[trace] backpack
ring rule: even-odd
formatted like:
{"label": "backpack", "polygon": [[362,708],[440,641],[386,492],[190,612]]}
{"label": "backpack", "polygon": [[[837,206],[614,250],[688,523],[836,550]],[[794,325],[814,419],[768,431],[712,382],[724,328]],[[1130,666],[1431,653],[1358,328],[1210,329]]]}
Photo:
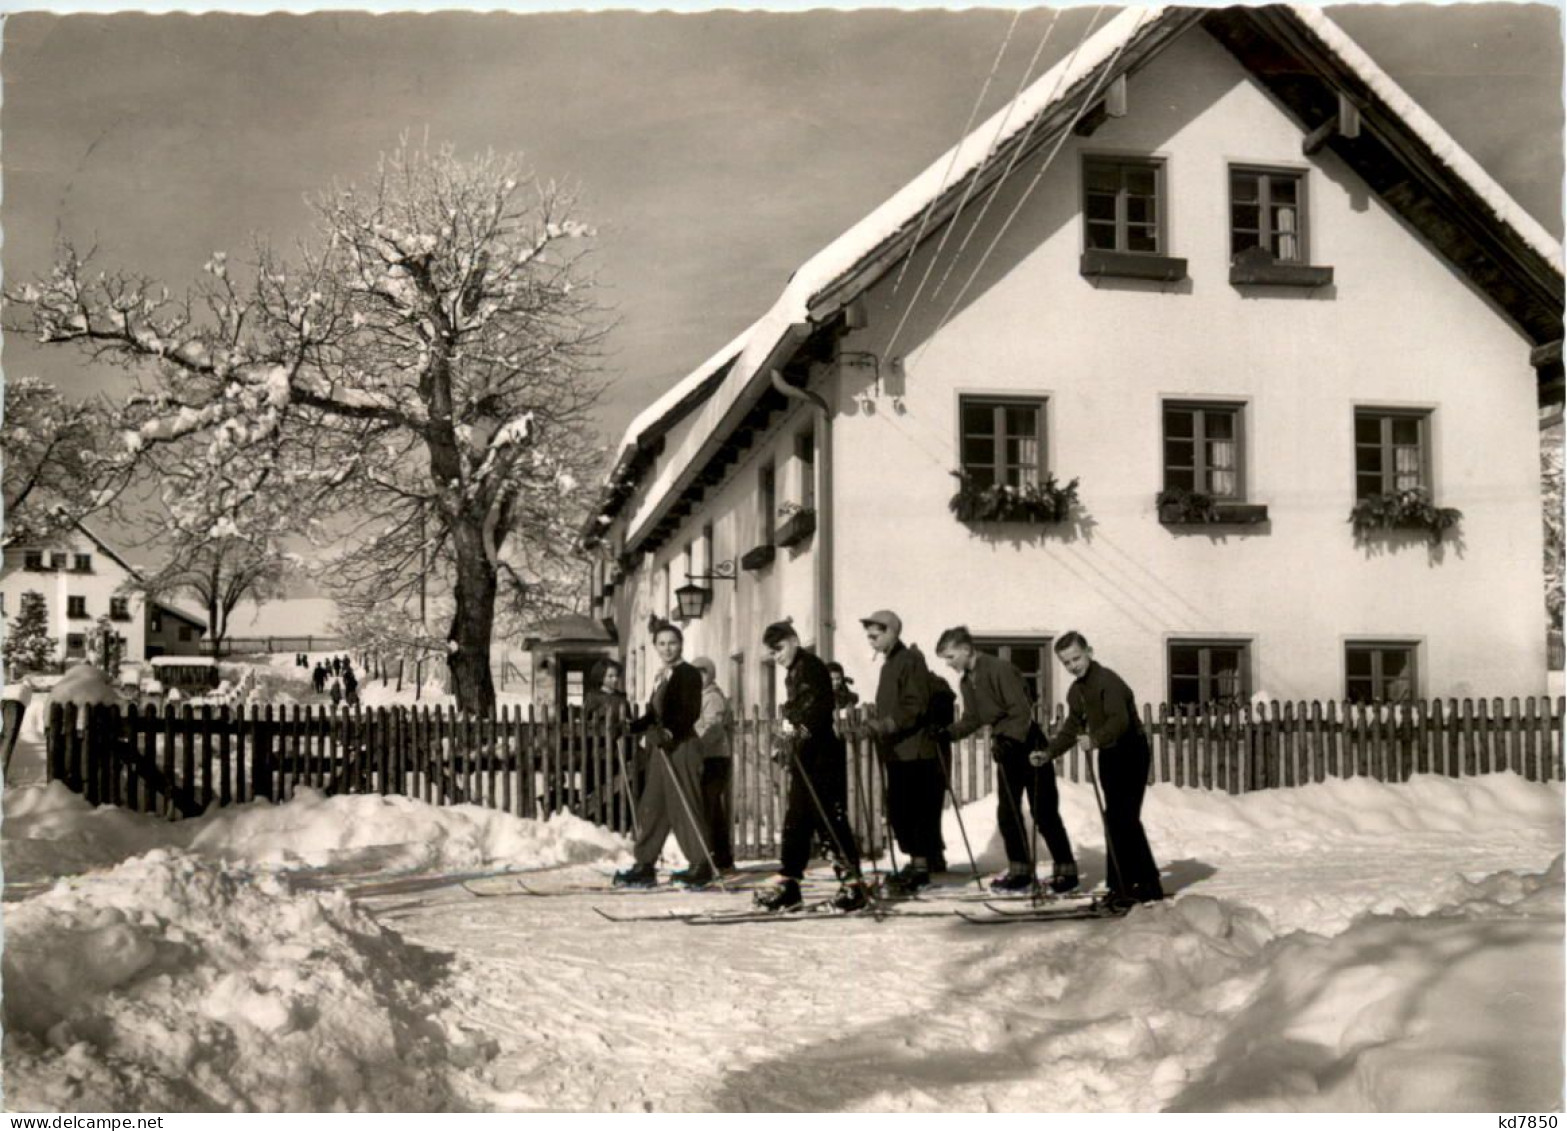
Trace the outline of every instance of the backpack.
{"label": "backpack", "polygon": [[956,720],[956,694],[944,678],[927,669],[929,684],[929,703],[926,716],[927,725],[933,727],[950,727]]}

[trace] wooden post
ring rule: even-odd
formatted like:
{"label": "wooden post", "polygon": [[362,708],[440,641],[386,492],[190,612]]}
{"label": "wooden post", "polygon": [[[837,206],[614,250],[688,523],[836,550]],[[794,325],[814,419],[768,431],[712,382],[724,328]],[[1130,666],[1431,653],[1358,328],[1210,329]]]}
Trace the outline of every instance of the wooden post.
{"label": "wooden post", "polygon": [[1543,772],[1547,780],[1562,780],[1564,771],[1562,753],[1563,699],[1559,696],[1554,705],[1549,697],[1543,697],[1541,714],[1542,738],[1544,745],[1542,754],[1544,763]]}
{"label": "wooden post", "polygon": [[162,767],[168,790],[162,814],[166,819],[172,819],[177,815],[176,792],[180,788],[176,772],[175,706],[165,703],[163,710],[162,727]]}
{"label": "wooden post", "polygon": [[1538,755],[1537,737],[1539,729],[1535,696],[1529,696],[1525,701],[1525,731],[1526,739],[1524,747],[1524,777],[1531,781],[1547,780],[1547,775],[1540,773],[1541,760]]}
{"label": "wooden post", "polygon": [[1464,760],[1464,773],[1468,776],[1475,776],[1479,773],[1478,725],[1474,702],[1470,697],[1463,700]]}
{"label": "wooden post", "polygon": [[1519,698],[1515,696],[1510,699],[1507,712],[1508,726],[1507,768],[1522,777],[1523,755],[1525,739],[1526,723]]}
{"label": "wooden post", "polygon": [[218,800],[220,805],[226,807],[233,802],[232,784],[232,770],[230,762],[230,734],[232,727],[229,707],[225,704],[219,707],[216,719],[217,735],[218,783]]}
{"label": "wooden post", "polygon": [[210,805],[214,798],[213,779],[213,736],[214,726],[212,705],[202,703],[199,716],[200,740],[200,788],[198,793],[193,782],[190,793],[198,799],[203,809]]}

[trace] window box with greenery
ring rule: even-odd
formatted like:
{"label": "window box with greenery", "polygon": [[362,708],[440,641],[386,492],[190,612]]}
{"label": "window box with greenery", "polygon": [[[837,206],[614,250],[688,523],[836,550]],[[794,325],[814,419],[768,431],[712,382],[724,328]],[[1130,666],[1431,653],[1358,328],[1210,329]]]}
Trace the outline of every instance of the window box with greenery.
{"label": "window box with greenery", "polygon": [[1365,540],[1387,531],[1420,531],[1425,533],[1433,544],[1438,544],[1447,531],[1458,525],[1463,515],[1457,508],[1435,506],[1426,487],[1413,487],[1359,498],[1349,517],[1356,539]]}
{"label": "window box with greenery", "polygon": [[1362,540],[1392,531],[1424,531],[1435,545],[1463,519],[1459,509],[1436,506],[1430,488],[1429,449],[1430,414],[1422,411],[1367,409],[1355,410],[1355,447],[1356,501],[1349,517],[1356,538]]}
{"label": "window box with greenery", "polygon": [[1171,526],[1206,524],[1251,525],[1268,521],[1267,506],[1247,502],[1243,434],[1243,405],[1232,403],[1171,401],[1163,406],[1164,487],[1155,498],[1160,523]]}
{"label": "window box with greenery", "polygon": [[1333,282],[1333,268],[1309,265],[1306,224],[1305,177],[1302,171],[1241,167],[1230,168],[1231,243],[1231,285],[1311,287],[1325,286]]}
{"label": "window box with greenery", "polygon": [[1058,484],[1053,474],[1047,473],[1043,483],[1008,484],[982,483],[975,478],[962,472],[952,472],[961,485],[949,502],[949,508],[959,521],[966,523],[1018,523],[1049,524],[1065,522],[1078,502],[1078,479],[1074,478],[1065,485]]}
{"label": "window box with greenery", "polygon": [[804,543],[812,537],[816,528],[816,511],[812,508],[795,503],[784,503],[778,509],[778,515],[781,520],[775,530],[775,544],[781,547],[791,547]]}
{"label": "window box with greenery", "polygon": [[1187,278],[1187,260],[1166,254],[1163,162],[1153,159],[1086,156],[1083,163],[1084,250],[1079,269],[1084,277],[1117,277],[1173,282]]}

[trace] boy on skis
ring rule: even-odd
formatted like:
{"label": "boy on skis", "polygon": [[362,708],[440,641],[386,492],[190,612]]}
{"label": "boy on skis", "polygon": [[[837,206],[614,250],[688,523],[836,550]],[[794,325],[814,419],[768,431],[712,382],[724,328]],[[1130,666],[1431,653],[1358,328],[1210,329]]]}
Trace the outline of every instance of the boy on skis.
{"label": "boy on skis", "polygon": [[1023,795],[1055,863],[1050,888],[1060,894],[1077,887],[1078,873],[1069,838],[1060,817],[1054,767],[1032,765],[1028,755],[1044,743],[1020,672],[1012,663],[979,651],[965,625],[943,631],[937,642],[937,654],[960,676],[963,716],[948,729],[952,739],[961,740],[987,725],[990,729],[991,754],[1001,777],[997,801],[997,818],[1008,859],[1007,872],[991,880],[992,891],[1030,891],[1036,883],[1030,833],[1022,822]]}
{"label": "boy on skis", "polygon": [[1062,636],[1054,645],[1058,659],[1075,679],[1068,692],[1068,718],[1046,748],[1029,756],[1038,767],[1070,751],[1075,744],[1086,753],[1098,749],[1097,773],[1104,790],[1104,821],[1108,862],[1109,906],[1124,909],[1134,903],[1164,899],[1159,872],[1140,819],[1152,752],[1137,714],[1134,693],[1116,673],[1096,662],[1086,639],[1075,630]]}
{"label": "boy on skis", "polygon": [[872,725],[887,778],[886,803],[894,837],[909,859],[905,868],[888,882],[889,889],[900,894],[911,894],[930,883],[933,862],[942,861],[941,819],[945,782],[937,743],[931,732],[929,716],[931,688],[930,672],[920,652],[901,642],[902,619],[887,609],[860,619],[872,648],[884,657],[876,695],[877,715]]}
{"label": "boy on skis", "polygon": [[818,831],[834,856],[835,867],[841,886],[832,903],[838,910],[851,911],[865,907],[869,897],[861,876],[858,848],[847,814],[846,748],[834,729],[835,696],[826,663],[803,649],[790,620],[769,624],[762,638],[775,663],[785,670],[786,700],[779,711],[787,728],[784,738],[789,779],[780,870],[770,885],[756,894],[755,903],[768,910],[786,910],[803,902],[799,886],[810,858],[812,834]]}

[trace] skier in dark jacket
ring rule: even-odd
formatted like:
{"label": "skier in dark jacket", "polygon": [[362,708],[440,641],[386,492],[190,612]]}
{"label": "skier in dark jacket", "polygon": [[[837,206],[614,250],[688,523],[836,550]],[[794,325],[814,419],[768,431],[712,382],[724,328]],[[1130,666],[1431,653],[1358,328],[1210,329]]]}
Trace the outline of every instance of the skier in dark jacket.
{"label": "skier in dark jacket", "polygon": [[762,640],[776,662],[786,670],[786,700],[780,710],[785,729],[779,737],[789,778],[780,871],[772,884],[755,895],[757,904],[771,910],[784,910],[802,902],[799,885],[810,858],[812,833],[818,831],[831,852],[841,887],[832,904],[841,911],[854,911],[866,905],[869,896],[861,877],[858,848],[847,814],[847,759],[845,746],[834,730],[835,699],[827,667],[820,659],[803,649],[792,623],[786,620],[769,625]]}
{"label": "skier in dark jacket", "polygon": [[1086,753],[1098,749],[1097,772],[1104,791],[1104,822],[1107,847],[1109,901],[1113,907],[1164,899],[1159,872],[1139,816],[1151,761],[1150,747],[1137,714],[1135,698],[1129,687],[1116,673],[1098,664],[1084,636],[1069,631],[1054,644],[1058,658],[1075,679],[1068,692],[1068,715],[1060,731],[1050,739],[1047,748],[1030,756],[1035,765],[1060,757],[1077,745]]}
{"label": "skier in dark jacket", "polygon": [[892,611],[882,610],[860,619],[872,647],[884,657],[876,697],[877,716],[872,725],[887,777],[886,804],[893,835],[907,857],[907,865],[888,882],[892,891],[911,892],[929,884],[933,860],[941,861],[941,818],[944,784],[938,745],[931,732],[928,716],[932,681],[922,654],[901,642],[902,620]]}
{"label": "skier in dark jacket", "polygon": [[657,880],[656,863],[671,830],[688,862],[688,868],[671,876],[672,881],[690,886],[705,886],[717,877],[702,827],[699,809],[704,750],[695,728],[702,711],[702,680],[699,671],[681,659],[684,635],[676,625],[661,622],[654,628],[654,647],[664,665],[657,675],[647,712],[632,723],[632,733],[647,733],[654,749],[648,780],[637,808],[640,831],[634,846],[634,867],[616,874],[613,881],[620,886],[653,886]]}
{"label": "skier in dark jacket", "polygon": [[965,625],[943,631],[936,652],[959,675],[964,708],[962,717],[948,729],[952,738],[959,740],[989,726],[992,759],[998,766],[1001,780],[997,800],[997,820],[1009,861],[1007,873],[991,881],[993,891],[1027,891],[1036,884],[1030,833],[1023,823],[1022,806],[1025,793],[1033,818],[1055,862],[1051,888],[1059,894],[1077,887],[1078,873],[1069,838],[1061,821],[1054,767],[1033,767],[1028,756],[1044,742],[1021,674],[1012,663],[979,651]]}

